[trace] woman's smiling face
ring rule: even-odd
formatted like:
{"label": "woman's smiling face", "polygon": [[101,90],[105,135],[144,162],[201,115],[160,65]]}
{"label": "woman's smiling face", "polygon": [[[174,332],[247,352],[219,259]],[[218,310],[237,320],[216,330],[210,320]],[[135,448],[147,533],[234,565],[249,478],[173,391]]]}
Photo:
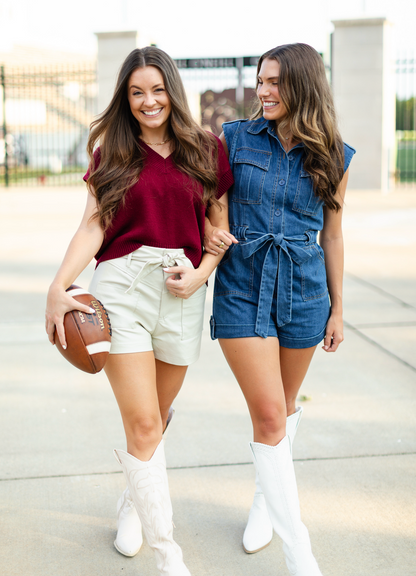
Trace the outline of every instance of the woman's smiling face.
{"label": "woman's smiling face", "polygon": [[145,66],[147,67],[137,69],[131,74],[128,84],[128,99],[131,111],[134,116],[138,121],[142,129],[159,129],[168,122],[171,112],[171,103],[165,87],[163,77],[160,71],[155,66]]}
{"label": "woman's smiling face", "polygon": [[258,76],[257,94],[263,106],[263,117],[268,120],[274,120],[278,121],[283,119],[287,114],[287,110],[280,97],[279,90],[279,82],[280,66],[276,59],[266,59],[263,60]]}

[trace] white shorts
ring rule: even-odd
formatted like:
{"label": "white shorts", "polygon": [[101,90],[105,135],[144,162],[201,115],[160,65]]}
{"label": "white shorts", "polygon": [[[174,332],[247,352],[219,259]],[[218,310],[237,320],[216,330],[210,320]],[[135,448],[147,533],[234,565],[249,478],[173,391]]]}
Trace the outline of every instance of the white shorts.
{"label": "white shorts", "polygon": [[111,354],[117,354],[153,351],[156,359],[172,364],[187,366],[199,358],[203,325],[206,284],[188,299],[176,298],[166,289],[166,280],[169,276],[162,268],[177,265],[194,267],[182,249],[166,249],[143,246],[134,252],[123,257],[102,262],[98,266],[94,273],[89,290],[106,308],[110,318],[112,330]]}

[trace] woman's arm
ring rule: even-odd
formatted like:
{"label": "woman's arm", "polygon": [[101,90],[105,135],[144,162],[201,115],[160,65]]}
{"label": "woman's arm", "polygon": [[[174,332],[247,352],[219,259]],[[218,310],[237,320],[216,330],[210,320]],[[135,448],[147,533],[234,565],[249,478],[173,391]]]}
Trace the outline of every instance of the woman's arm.
{"label": "woman's arm", "polygon": [[[186,299],[196,292],[208,279],[224,255],[225,251],[221,250],[218,254],[214,255],[212,253],[204,252],[200,265],[197,269],[182,266],[170,267],[163,270],[168,274],[173,274],[178,275],[181,277],[171,276],[167,279],[166,284],[169,291],[176,296]],[[217,206],[211,206],[208,211],[209,221],[216,227],[228,231],[228,195],[226,192],[219,200],[221,208]]]}
{"label": "woman's arm", "polygon": [[45,326],[50,342],[54,345],[54,338],[55,326],[62,347],[66,349],[66,344],[63,320],[65,313],[74,309],[89,313],[95,313],[88,306],[81,304],[67,293],[65,291],[86,267],[98,251],[103,241],[104,235],[98,219],[90,220],[97,210],[96,199],[88,192],[86,208],[80,225],[70,243],[62,263],[49,289],[45,316],[46,320]]}
{"label": "woman's arm", "polygon": [[343,340],[343,324],[342,291],[344,260],[344,248],[342,232],[342,214],[345,195],[348,179],[348,171],[347,169],[339,186],[335,197],[341,206],[341,209],[337,212],[324,207],[324,223],[323,228],[320,234],[319,242],[324,252],[328,286],[331,303],[331,314],[327,326],[323,349],[328,352],[335,352],[340,344]]}
{"label": "woman's arm", "polygon": [[[229,232],[228,217],[228,206],[227,209],[227,221],[225,226],[220,222],[218,224],[215,216],[211,218],[211,214],[208,215],[205,220],[205,231],[203,243],[205,251],[214,256],[223,255],[226,250],[230,247],[232,243],[238,243],[235,237]],[[229,155],[228,147],[225,138],[223,131],[219,138],[223,146],[223,147],[228,159]]]}

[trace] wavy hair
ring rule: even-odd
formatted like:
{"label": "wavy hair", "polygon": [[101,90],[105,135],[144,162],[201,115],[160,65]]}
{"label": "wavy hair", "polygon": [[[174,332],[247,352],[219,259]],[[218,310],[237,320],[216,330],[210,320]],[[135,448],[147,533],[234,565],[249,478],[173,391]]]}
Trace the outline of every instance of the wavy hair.
{"label": "wavy hair", "polygon": [[[303,142],[305,149],[304,169],[311,175],[315,192],[331,210],[338,211],[341,207],[335,196],[336,192],[344,173],[344,151],[343,142],[338,129],[337,120],[332,93],[326,77],[325,68],[321,57],[318,52],[309,45],[298,43],[279,46],[270,50],[262,55],[258,63],[256,89],[258,85],[258,77],[262,63],[266,59],[274,59],[279,63],[280,69],[278,86],[281,99],[287,111],[287,115],[277,125],[278,135],[284,140],[283,134],[290,130],[294,138]],[[263,114],[262,102],[257,98],[251,119],[260,118]]]}
{"label": "wavy hair", "polygon": [[[218,145],[213,135],[204,131],[192,118],[182,81],[174,61],[162,50],[152,45],[144,48],[133,50],[127,57],[121,67],[113,97],[107,109],[91,124],[87,150],[90,160],[90,172],[87,182],[88,189],[96,197],[98,204],[98,211],[95,215],[105,231],[109,228],[114,217],[127,192],[139,179],[146,157],[145,149],[140,145],[140,124],[131,112],[128,100],[128,85],[131,74],[136,70],[148,66],[156,67],[162,75],[171,106],[169,133],[174,147],[171,157],[178,169],[193,180],[192,191],[196,193],[198,182],[203,186],[203,194],[201,200],[205,205],[218,204],[215,195],[218,183],[217,166]],[[94,157],[94,149],[100,144],[100,159],[99,164]]]}

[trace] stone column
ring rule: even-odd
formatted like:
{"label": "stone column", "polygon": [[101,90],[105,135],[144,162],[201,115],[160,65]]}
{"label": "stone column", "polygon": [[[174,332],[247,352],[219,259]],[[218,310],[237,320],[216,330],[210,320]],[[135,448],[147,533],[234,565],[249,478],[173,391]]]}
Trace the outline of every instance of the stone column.
{"label": "stone column", "polygon": [[137,47],[137,31],[120,31],[118,32],[108,32],[96,33],[98,41],[98,113],[103,112],[108,105],[113,95],[118,73],[123,62],[129,53]]}
{"label": "stone column", "polygon": [[332,86],[343,139],[357,150],[350,171],[349,187],[353,189],[375,189],[387,191],[393,181],[395,166],[395,66],[392,42],[392,25],[384,18],[364,18],[352,20],[339,20],[333,22],[335,28],[332,45]]}

